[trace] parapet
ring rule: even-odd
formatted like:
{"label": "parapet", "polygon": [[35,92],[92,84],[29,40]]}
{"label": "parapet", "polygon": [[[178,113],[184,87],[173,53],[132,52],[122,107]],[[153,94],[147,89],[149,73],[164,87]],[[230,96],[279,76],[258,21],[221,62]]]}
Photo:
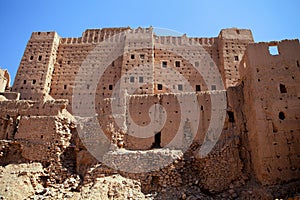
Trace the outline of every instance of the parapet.
{"label": "parapet", "polygon": [[[254,67],[255,66],[267,66],[271,63],[284,62],[294,62],[296,66],[300,67],[300,44],[298,38],[293,40],[284,40],[280,41],[262,42],[249,44],[246,50],[242,61],[239,70],[242,77],[248,74],[249,70],[253,70],[248,68],[250,66]],[[275,48],[275,52],[271,52],[271,47]],[[276,68],[282,66],[275,65],[271,65]]]}
{"label": "parapet", "polygon": [[253,36],[251,30],[247,29],[230,28],[228,29],[222,29],[220,32],[218,37],[222,39],[237,40],[247,40],[254,41]]}
{"label": "parapet", "polygon": [[0,117],[5,117],[6,115],[13,116],[18,116],[16,115],[25,116],[55,116],[59,114],[65,112],[62,110],[66,109],[68,102],[68,100],[62,99],[60,100],[53,100],[42,102],[42,101],[20,100],[15,101],[17,100],[0,101],[0,108],[4,109],[3,110],[3,111],[4,112],[0,113]]}
{"label": "parapet", "polygon": [[59,34],[58,36],[57,32],[53,31],[50,31],[46,32],[33,32],[31,36],[31,40],[39,40],[52,39],[58,37],[59,39]]}

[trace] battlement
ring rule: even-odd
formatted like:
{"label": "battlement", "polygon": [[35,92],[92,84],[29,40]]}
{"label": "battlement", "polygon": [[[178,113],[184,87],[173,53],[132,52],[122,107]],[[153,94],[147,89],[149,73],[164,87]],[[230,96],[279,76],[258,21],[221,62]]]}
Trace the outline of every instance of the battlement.
{"label": "battlement", "polygon": [[57,33],[58,32],[53,31],[49,31],[47,32],[33,32],[31,36],[31,40],[41,40],[52,39],[56,37],[59,37]]}

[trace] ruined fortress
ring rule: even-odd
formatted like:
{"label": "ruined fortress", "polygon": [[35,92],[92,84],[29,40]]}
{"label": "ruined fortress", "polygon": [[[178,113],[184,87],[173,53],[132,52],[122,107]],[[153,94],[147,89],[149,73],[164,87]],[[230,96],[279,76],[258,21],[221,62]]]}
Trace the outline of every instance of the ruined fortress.
{"label": "ruined fortress", "polygon": [[[140,189],[145,195],[154,191],[159,193],[156,199],[185,199],[194,192],[215,198],[249,199],[256,198],[272,198],[299,193],[300,165],[300,45],[298,39],[255,43],[250,30],[233,28],[221,30],[217,37],[207,38],[193,38],[185,36],[167,36],[157,35],[152,27],[132,29],[128,28],[87,29],[80,38],[62,38],[55,32],[33,32],[28,42],[12,87],[10,87],[10,78],[7,70],[0,70],[0,162],[3,167],[13,164],[34,163],[41,166],[41,175],[34,178],[36,187],[24,191],[23,196],[36,195],[37,187],[45,188],[64,183],[72,177],[78,183],[75,188],[66,187],[63,194],[79,193],[83,196],[82,191],[86,184],[94,183],[114,173],[140,182]],[[86,146],[105,145],[96,135],[98,129],[89,129],[79,134],[78,116],[94,118],[110,143],[108,155],[101,163],[95,153]],[[130,159],[142,154],[162,163],[174,155],[178,157],[159,169],[142,172],[139,165],[130,165]],[[212,148],[205,156],[198,155],[205,141],[216,141]],[[145,128],[154,120],[162,128],[158,130],[139,131],[136,127]],[[127,198],[127,193],[119,194],[115,191],[110,191],[101,198]],[[248,192],[254,183],[268,189]],[[190,99],[197,107],[186,106]],[[10,194],[1,187],[0,194]],[[222,124],[220,131],[217,127],[216,120]],[[276,48],[277,53],[270,52],[270,48]],[[113,102],[120,108],[114,111]],[[185,144],[189,145],[185,148],[176,148]],[[118,164],[113,169],[109,163]],[[289,188],[281,191],[277,188],[285,187]],[[93,138],[85,140],[85,135]],[[118,102],[120,96],[125,98]]]}

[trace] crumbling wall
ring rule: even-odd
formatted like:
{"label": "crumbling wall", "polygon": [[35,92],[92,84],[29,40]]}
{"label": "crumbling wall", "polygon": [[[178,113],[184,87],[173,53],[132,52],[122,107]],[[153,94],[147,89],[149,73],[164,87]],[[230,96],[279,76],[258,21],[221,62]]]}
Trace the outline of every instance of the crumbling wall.
{"label": "crumbling wall", "polygon": [[0,69],[0,92],[5,92],[8,88],[10,85],[10,76],[7,70]]}
{"label": "crumbling wall", "polygon": [[[35,101],[23,100],[15,101],[9,100],[7,101],[0,101],[1,115],[1,134],[2,138],[8,142],[4,142],[1,150],[3,154],[1,157],[0,162],[4,164],[9,164],[4,160],[8,159],[12,163],[31,161],[41,162],[47,169],[47,171],[50,175],[49,182],[63,181],[68,176],[73,173],[71,168],[75,168],[73,163],[62,162],[69,158],[64,158],[64,152],[71,145],[70,140],[75,127],[74,119],[66,110],[67,100],[39,102]],[[7,159],[9,155],[12,155]]]}
{"label": "crumbling wall", "polygon": [[[300,107],[299,100],[299,75],[300,46],[298,40],[285,40],[280,42],[260,43],[249,45],[245,53],[240,69],[244,86],[244,110],[246,118],[249,144],[251,151],[252,166],[257,179],[264,184],[274,184],[299,178],[300,161],[299,156],[300,148],[299,144],[300,138],[299,133],[300,129],[299,122],[299,112]],[[271,45],[278,48],[278,55],[271,55],[268,49]]]}

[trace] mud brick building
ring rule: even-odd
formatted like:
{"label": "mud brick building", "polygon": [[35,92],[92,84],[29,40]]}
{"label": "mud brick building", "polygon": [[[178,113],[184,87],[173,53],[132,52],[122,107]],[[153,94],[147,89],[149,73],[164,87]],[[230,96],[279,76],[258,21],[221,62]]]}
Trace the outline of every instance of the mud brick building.
{"label": "mud brick building", "polygon": [[[12,87],[9,87],[10,78],[7,71],[0,70],[0,134],[2,153],[1,164],[32,161],[41,162],[50,175],[49,181],[63,182],[70,174],[80,174],[82,180],[86,182],[89,169],[97,162],[80,141],[76,128],[76,117],[78,109],[86,116],[92,110],[105,134],[115,145],[129,150],[128,157],[133,156],[142,151],[158,157],[169,156],[161,152],[170,148],[170,154],[175,153],[177,145],[193,138],[186,152],[181,152],[181,161],[173,166],[167,166],[160,172],[154,172],[134,174],[119,172],[122,176],[142,181],[142,190],[148,192],[154,189],[160,191],[168,187],[182,187],[189,184],[195,184],[213,194],[226,190],[235,182],[240,188],[252,179],[265,186],[279,185],[299,180],[300,176],[300,47],[299,39],[255,43],[251,31],[246,29],[231,28],[221,30],[217,37],[205,38],[183,36],[164,36],[156,34],[152,27],[134,29],[128,27],[120,28],[87,29],[79,38],[62,38],[55,32],[33,32],[28,42]],[[222,125],[217,143],[207,156],[199,157],[197,153],[206,137],[207,132],[219,131],[210,127],[215,116],[220,118]],[[137,132],[136,126],[143,127],[151,124],[151,120],[156,120],[162,126],[160,130],[153,130],[148,137],[135,137],[134,134],[150,134],[145,132]],[[115,95],[125,96],[124,101],[118,102],[120,109],[115,112],[111,105],[118,99]],[[197,109],[187,106],[181,109],[182,102],[194,98]],[[213,103],[213,95],[220,100],[218,108]],[[103,171],[100,166],[98,174],[112,174],[110,170]],[[111,155],[110,159],[117,162],[118,153]],[[170,145],[175,137],[180,137],[175,144]],[[270,49],[278,50],[275,55]],[[89,99],[89,103],[84,102],[85,97]],[[182,118],[184,114],[191,117]],[[195,123],[198,128],[193,130]]]}

